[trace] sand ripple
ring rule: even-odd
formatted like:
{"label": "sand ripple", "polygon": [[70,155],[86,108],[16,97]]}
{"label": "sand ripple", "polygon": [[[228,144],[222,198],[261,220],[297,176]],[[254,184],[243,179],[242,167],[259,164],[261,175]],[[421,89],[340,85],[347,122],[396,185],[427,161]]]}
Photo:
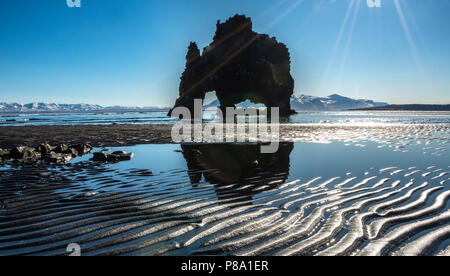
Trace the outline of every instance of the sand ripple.
{"label": "sand ripple", "polygon": [[363,177],[294,179],[287,180],[284,173],[266,178],[263,173],[247,179],[247,185],[221,184],[202,182],[193,186],[186,179],[188,171],[178,170],[156,173],[145,170],[131,169],[116,171],[100,165],[94,167],[79,162],[64,169],[21,168],[19,174],[24,178],[19,186],[16,168],[1,169],[0,204],[0,255],[65,255],[67,244],[76,243],[81,245],[83,255],[345,255],[448,255],[448,240],[450,236],[450,213],[448,209],[449,191],[448,167],[408,168],[389,167]]}

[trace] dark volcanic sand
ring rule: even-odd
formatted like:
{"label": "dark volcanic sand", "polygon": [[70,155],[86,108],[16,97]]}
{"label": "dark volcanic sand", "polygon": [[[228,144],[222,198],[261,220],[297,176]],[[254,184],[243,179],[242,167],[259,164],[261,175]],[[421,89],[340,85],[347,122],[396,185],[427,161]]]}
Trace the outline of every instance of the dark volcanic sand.
{"label": "dark volcanic sand", "polygon": [[171,134],[171,125],[107,125],[103,126],[93,125],[79,126],[81,125],[67,126],[49,126],[12,126],[0,127],[0,148],[10,148],[19,145],[36,146],[42,143],[57,144],[63,143],[68,144],[88,143],[95,147],[101,147],[106,146],[110,147],[117,146],[127,146],[139,144],[151,144],[172,143]]}

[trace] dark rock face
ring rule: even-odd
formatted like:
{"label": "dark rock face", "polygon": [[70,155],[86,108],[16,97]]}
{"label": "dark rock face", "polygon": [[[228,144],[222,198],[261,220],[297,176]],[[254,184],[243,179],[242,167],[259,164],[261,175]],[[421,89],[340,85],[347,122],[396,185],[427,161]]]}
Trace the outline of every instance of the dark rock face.
{"label": "dark rock face", "polygon": [[63,163],[71,161],[74,157],[72,154],[68,154],[51,152],[50,154],[46,156],[45,161],[52,163]]}
{"label": "dark rock face", "polygon": [[77,144],[73,146],[72,147],[72,152],[79,156],[82,156],[90,152],[91,152],[92,148],[90,145],[82,144]]}
{"label": "dark rock face", "polygon": [[4,149],[0,149],[0,159],[4,158],[5,157],[9,156],[10,152],[9,150]]}
{"label": "dark rock face", "polygon": [[[193,115],[194,99],[204,99],[207,92],[215,91],[222,110],[248,99],[255,103],[261,103],[269,107],[280,107],[280,116],[285,117],[295,113],[290,106],[290,100],[294,87],[294,81],[290,73],[290,56],[288,48],[283,44],[265,34],[258,34],[252,30],[252,20],[242,15],[236,15],[222,24],[218,20],[216,33],[211,44],[205,48],[201,55],[196,43],[192,42],[188,48],[188,52],[186,56],[186,68],[182,76],[179,90],[180,94],[174,107],[188,107]],[[171,109],[169,115],[173,114]]]}
{"label": "dark rock face", "polygon": [[107,155],[103,152],[95,152],[93,155],[93,160],[95,161],[102,162],[106,162],[107,160]]}
{"label": "dark rock face", "polygon": [[123,161],[127,161],[131,160],[134,156],[134,154],[132,153],[128,153],[124,151],[117,151],[110,154],[106,154],[106,153],[102,151],[100,152],[95,152],[93,156],[93,161],[102,162],[106,162],[115,163]]}
{"label": "dark rock face", "polygon": [[40,152],[43,155],[47,155],[55,149],[56,148],[48,144],[42,144],[37,147],[36,146],[36,151]]}
{"label": "dark rock face", "polygon": [[19,146],[14,148],[13,148],[10,150],[9,157],[15,159],[21,159],[23,158],[32,156],[33,152],[33,148],[23,146]]}
{"label": "dark rock face", "polygon": [[61,144],[57,146],[56,147],[53,151],[56,153],[60,153],[67,152],[69,150],[69,146],[68,146],[64,144]]}

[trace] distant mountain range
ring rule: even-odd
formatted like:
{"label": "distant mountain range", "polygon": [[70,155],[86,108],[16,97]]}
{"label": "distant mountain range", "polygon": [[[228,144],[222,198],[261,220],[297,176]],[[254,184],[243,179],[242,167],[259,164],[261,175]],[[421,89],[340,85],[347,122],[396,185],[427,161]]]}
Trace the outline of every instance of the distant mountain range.
{"label": "distant mountain range", "polygon": [[[162,107],[148,106],[144,107],[128,106],[112,106],[104,107],[99,105],[83,104],[66,104],[44,103],[31,103],[27,104],[9,103],[0,103],[0,113],[25,113],[36,112],[40,113],[53,112],[97,112],[120,111],[166,111],[170,110],[170,107]],[[327,97],[319,97],[304,95],[292,96],[291,101],[291,108],[297,111],[332,111],[370,108],[388,106],[388,103],[379,102],[375,102],[371,100],[354,99],[335,94],[334,94]],[[261,104],[255,104],[248,100],[236,105],[238,107],[245,108],[252,107],[256,108],[265,106]],[[218,107],[220,101],[216,100],[203,107],[205,108]]]}
{"label": "distant mountain range", "polygon": [[[366,108],[387,106],[388,103],[381,102],[377,102],[370,100],[358,99],[354,99],[342,96],[337,94],[334,94],[327,97],[320,97],[310,96],[306,95],[292,96],[291,101],[291,108],[297,111],[333,111],[353,109],[359,109]],[[265,106],[261,104],[255,105],[251,101],[248,100],[235,106],[238,107],[245,108],[252,107],[256,108]],[[205,108],[218,107],[219,103],[217,99],[211,103],[205,106]]]}
{"label": "distant mountain range", "polygon": [[355,109],[357,110],[386,111],[450,111],[450,105],[439,105],[419,104],[411,104],[407,105],[390,105],[378,107],[365,108],[359,109]]}
{"label": "distant mountain range", "polygon": [[318,97],[305,95],[295,96],[291,97],[291,108],[297,111],[333,111],[366,108],[384,106],[388,105],[388,103],[382,102],[376,102],[372,100],[360,99],[354,99],[342,96],[337,94],[334,94],[327,97]]}
{"label": "distant mountain range", "polygon": [[99,105],[83,104],[66,104],[44,103],[31,103],[27,104],[9,103],[0,103],[0,113],[25,113],[36,112],[40,113],[51,112],[74,112],[115,111],[166,111],[171,108],[165,108],[150,106],[145,107],[113,106],[104,107]]}

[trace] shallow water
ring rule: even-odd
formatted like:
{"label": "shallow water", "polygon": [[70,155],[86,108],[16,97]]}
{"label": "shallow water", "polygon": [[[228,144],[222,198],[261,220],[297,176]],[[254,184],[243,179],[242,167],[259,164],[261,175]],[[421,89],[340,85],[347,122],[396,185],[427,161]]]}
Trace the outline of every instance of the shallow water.
{"label": "shallow water", "polygon": [[350,124],[361,125],[392,124],[431,124],[450,123],[450,112],[438,112],[416,111],[337,111],[333,112],[300,112],[296,115],[290,117],[290,123],[311,124],[325,124],[346,125]]}
{"label": "shallow water", "polygon": [[98,113],[79,113],[69,114],[65,113],[45,114],[16,114],[0,115],[0,126],[25,126],[32,125],[36,126],[41,125],[99,125],[122,124],[172,124],[176,122],[176,119],[167,116],[167,112],[132,112],[128,113],[112,112],[110,113],[104,112]]}
{"label": "shallow water", "polygon": [[81,246],[82,255],[360,255],[424,254],[428,255],[447,254],[450,243],[450,202],[450,164],[448,154],[449,134],[440,132],[429,135],[434,139],[413,140],[403,144],[391,137],[392,143],[386,143],[386,139],[364,139],[348,141],[331,141],[327,143],[282,143],[278,152],[270,155],[261,155],[257,144],[145,145],[111,149],[134,152],[135,157],[132,161],[115,164],[97,164],[89,160],[89,155],[61,167],[3,167],[0,171],[0,255],[53,255],[66,254],[67,244],[75,242]]}
{"label": "shallow water", "polygon": [[[109,113],[101,112],[100,113],[50,114],[40,114],[0,115],[0,126],[52,125],[98,125],[121,124],[173,124],[177,122],[176,119],[168,117],[166,112],[135,112],[121,113],[113,112]],[[402,112],[400,111],[337,111],[333,112],[301,112],[296,115],[290,117],[290,123],[299,124],[337,124],[335,125],[358,124],[370,125],[377,124],[433,124],[450,123],[450,112],[435,112],[413,111]],[[215,117],[215,112],[205,111],[203,115],[205,120],[210,120]]]}

